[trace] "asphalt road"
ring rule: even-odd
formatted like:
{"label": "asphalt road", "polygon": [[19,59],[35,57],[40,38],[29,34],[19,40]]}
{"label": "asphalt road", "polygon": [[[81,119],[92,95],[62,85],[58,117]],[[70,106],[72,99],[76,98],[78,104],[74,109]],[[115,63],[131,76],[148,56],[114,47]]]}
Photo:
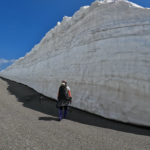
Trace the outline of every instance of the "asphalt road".
{"label": "asphalt road", "polygon": [[72,108],[72,113],[68,113],[68,119],[63,119],[60,123],[58,120],[58,111],[55,106],[55,101],[52,100],[36,92],[32,89],[26,86],[1,78],[0,79],[0,150],[150,150],[150,128],[145,128],[117,122],[105,119],[101,117],[94,115]]}

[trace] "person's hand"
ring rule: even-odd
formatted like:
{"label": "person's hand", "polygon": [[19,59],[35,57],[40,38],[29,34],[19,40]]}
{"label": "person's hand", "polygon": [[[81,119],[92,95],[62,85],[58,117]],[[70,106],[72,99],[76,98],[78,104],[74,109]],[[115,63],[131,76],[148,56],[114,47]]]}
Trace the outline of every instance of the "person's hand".
{"label": "person's hand", "polygon": [[72,97],[70,97],[70,105],[72,102]]}

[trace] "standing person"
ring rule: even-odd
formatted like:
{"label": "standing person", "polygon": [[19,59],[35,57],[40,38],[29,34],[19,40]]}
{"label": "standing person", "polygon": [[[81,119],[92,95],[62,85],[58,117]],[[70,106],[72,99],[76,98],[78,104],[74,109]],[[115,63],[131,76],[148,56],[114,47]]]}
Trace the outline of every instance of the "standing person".
{"label": "standing person", "polygon": [[59,88],[57,99],[58,101],[57,106],[59,106],[59,121],[61,121],[62,117],[62,111],[64,107],[64,117],[65,119],[67,114],[67,110],[69,103],[73,102],[72,101],[72,98],[69,86],[67,86],[67,81],[63,80],[60,87]]}

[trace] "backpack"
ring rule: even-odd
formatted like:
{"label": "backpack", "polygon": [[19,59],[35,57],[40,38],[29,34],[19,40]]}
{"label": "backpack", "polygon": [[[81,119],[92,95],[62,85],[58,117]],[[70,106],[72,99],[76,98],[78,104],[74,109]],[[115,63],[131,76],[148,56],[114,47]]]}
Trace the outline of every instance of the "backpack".
{"label": "backpack", "polygon": [[59,91],[59,97],[57,98],[62,99],[69,99],[69,97],[67,89],[65,86],[60,86]]}

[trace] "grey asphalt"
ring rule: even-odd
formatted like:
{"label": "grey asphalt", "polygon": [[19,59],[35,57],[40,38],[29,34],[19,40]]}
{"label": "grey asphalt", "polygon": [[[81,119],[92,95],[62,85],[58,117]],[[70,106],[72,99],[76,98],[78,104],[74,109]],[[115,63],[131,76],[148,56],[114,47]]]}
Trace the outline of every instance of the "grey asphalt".
{"label": "grey asphalt", "polygon": [[132,125],[122,123],[106,119],[83,111],[77,109],[71,108],[72,113],[68,112],[68,119],[63,119],[60,123],[58,120],[58,111],[55,106],[56,102],[36,92],[32,89],[28,87],[0,77],[0,150],[150,150],[150,128],[140,127]]}

